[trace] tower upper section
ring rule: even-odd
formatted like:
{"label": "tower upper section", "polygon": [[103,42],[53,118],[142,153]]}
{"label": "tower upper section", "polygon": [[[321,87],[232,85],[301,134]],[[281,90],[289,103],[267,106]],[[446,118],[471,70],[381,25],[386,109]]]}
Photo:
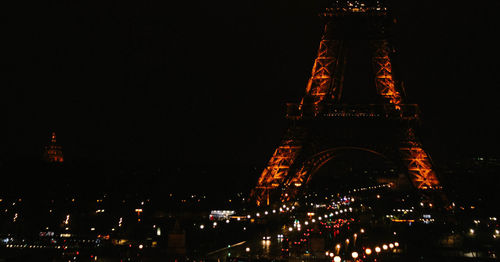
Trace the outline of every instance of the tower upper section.
{"label": "tower upper section", "polygon": [[359,1],[337,0],[329,7],[323,10],[319,15],[324,18],[325,28],[320,42],[317,56],[314,62],[311,77],[308,82],[304,96],[300,104],[294,109],[290,109],[302,116],[312,116],[323,115],[330,112],[333,106],[345,105],[368,104],[389,105],[385,108],[399,110],[404,102],[398,84],[393,77],[391,55],[394,51],[389,41],[393,20],[389,14],[388,9],[381,1],[373,0]]}

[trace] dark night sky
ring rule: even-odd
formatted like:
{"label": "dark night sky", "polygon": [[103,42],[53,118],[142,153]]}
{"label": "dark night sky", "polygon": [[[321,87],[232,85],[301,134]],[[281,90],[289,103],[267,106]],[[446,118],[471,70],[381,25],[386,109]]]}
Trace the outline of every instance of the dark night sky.
{"label": "dark night sky", "polygon": [[[326,1],[185,1],[181,3],[139,1],[130,6],[117,1],[95,1],[80,3],[57,1],[12,7],[4,10],[2,35],[3,43],[1,62],[4,94],[0,102],[7,107],[7,136],[2,136],[1,157],[5,159],[39,156],[51,130],[55,130],[68,160],[77,163],[95,163],[105,161],[111,166],[125,167],[137,165],[157,166],[213,163],[218,164],[233,163],[263,167],[285,131],[284,104],[288,101],[299,101],[309,77],[322,29],[317,13]],[[423,112],[426,141],[438,160],[457,154],[496,154],[499,143],[497,119],[500,112],[498,97],[500,85],[498,39],[500,5],[498,1],[476,1],[466,5],[459,1],[414,1],[395,1],[394,11],[399,23],[399,33],[396,39],[400,56],[400,68],[410,102],[419,103]]]}

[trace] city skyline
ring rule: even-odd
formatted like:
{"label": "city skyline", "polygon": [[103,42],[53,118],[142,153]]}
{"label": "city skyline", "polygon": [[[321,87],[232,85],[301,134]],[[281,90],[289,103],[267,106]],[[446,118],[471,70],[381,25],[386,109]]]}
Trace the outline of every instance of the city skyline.
{"label": "city skyline", "polygon": [[[104,6],[92,11],[93,4],[42,6],[40,10],[26,10],[27,15],[9,19],[9,34],[13,40],[4,65],[10,66],[7,81],[7,145],[2,153],[4,159],[40,155],[51,131],[56,131],[69,161],[125,165],[129,164],[182,165],[232,162],[238,165],[263,167],[286,128],[285,103],[299,101],[309,77],[321,30],[316,13],[323,2],[313,3],[286,3],[242,2],[229,5],[225,2],[163,5],[151,3],[140,6]],[[405,5],[394,3],[394,12],[400,28],[394,36],[400,59],[396,65],[410,101],[420,104],[423,114],[423,130],[432,154],[436,160],[444,160],[454,154],[495,154],[498,128],[492,122],[499,110],[494,86],[500,82],[494,71],[497,52],[493,33],[499,24],[493,17],[492,11],[480,7],[421,2]]]}
{"label": "city skyline", "polygon": [[384,0],[252,1],[195,1],[169,3],[143,2],[130,5],[110,2],[88,3],[40,3],[9,10],[6,32],[7,51],[0,63],[7,74],[5,104],[7,129],[0,152],[0,260],[5,261],[332,261],[497,261],[500,250],[500,228],[497,205],[500,164],[497,117],[500,112],[496,87],[500,82],[496,33],[500,24],[495,17],[499,4],[450,4],[425,1],[386,4]]}

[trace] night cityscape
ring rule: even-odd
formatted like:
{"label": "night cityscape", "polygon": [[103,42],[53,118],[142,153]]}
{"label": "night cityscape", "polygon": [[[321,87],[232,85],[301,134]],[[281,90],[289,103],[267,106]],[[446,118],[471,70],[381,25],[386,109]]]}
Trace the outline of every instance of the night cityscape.
{"label": "night cityscape", "polygon": [[500,209],[498,191],[500,183],[499,120],[499,62],[500,3],[495,1],[460,3],[455,2],[366,0],[269,1],[220,1],[137,2],[130,4],[110,1],[90,2],[11,3],[3,17],[4,45],[1,64],[3,75],[2,104],[6,128],[0,146],[0,262],[15,261],[235,261],[500,261]]}

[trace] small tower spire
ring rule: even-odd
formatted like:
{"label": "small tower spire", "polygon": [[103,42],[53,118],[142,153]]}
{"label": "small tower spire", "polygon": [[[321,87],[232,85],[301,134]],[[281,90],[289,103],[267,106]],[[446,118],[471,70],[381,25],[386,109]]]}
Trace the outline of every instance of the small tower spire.
{"label": "small tower spire", "polygon": [[56,144],[56,133],[52,131],[51,135],[50,142],[46,147],[45,145],[44,157],[47,162],[52,163],[60,163],[64,162],[64,160],[61,146]]}

